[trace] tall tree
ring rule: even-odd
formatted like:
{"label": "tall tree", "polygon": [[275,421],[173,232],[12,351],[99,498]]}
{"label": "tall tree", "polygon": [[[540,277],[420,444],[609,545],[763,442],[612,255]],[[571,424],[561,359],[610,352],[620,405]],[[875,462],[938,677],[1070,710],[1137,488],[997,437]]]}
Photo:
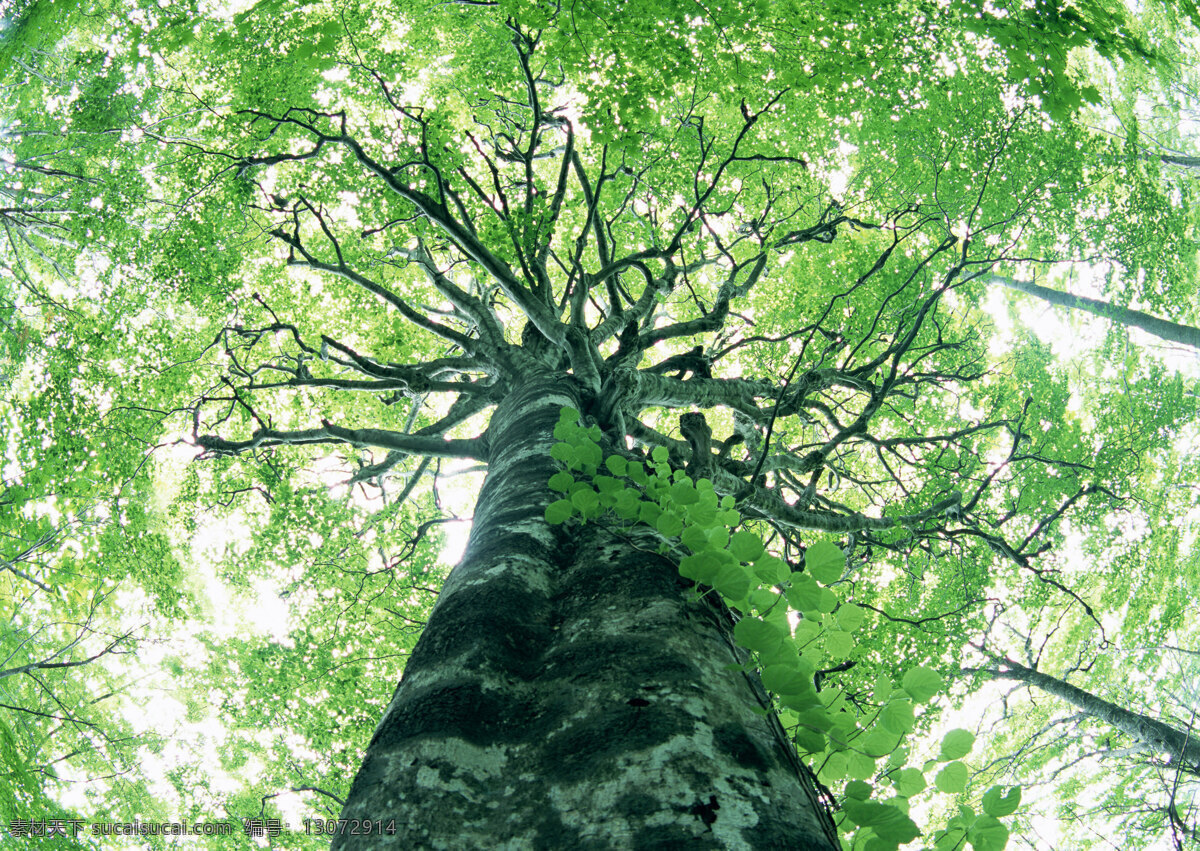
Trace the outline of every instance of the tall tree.
{"label": "tall tree", "polygon": [[979,668],[965,668],[963,673],[971,673],[995,680],[1010,680],[1038,689],[1070,704],[1083,713],[1107,724],[1125,734],[1146,750],[1166,755],[1169,763],[1177,764],[1182,770],[1192,774],[1200,774],[1200,743],[1191,729],[1182,729],[1158,719],[1117,705],[1097,695],[1088,692],[1062,678],[1058,678],[1005,657],[994,660],[998,663],[995,667]]}
{"label": "tall tree", "polygon": [[1195,349],[1200,347],[1200,328],[1174,322],[1140,311],[1107,303],[1101,300],[1062,292],[1031,282],[993,274],[990,282],[1043,300],[1058,307],[1081,310],[1126,326],[1135,327],[1151,335]]}
{"label": "tall tree", "polygon": [[[1019,772],[1033,797],[1040,788],[1061,793],[1036,831],[1022,824],[1013,832],[1023,847],[1063,843],[1067,837],[1081,836],[1080,844],[1104,844],[1104,829],[1129,848],[1184,847],[1195,833],[1197,781],[1195,758],[1195,651],[1169,645],[1123,649],[1116,646],[1061,641],[1060,633],[1073,631],[1061,612],[1049,614],[1056,625],[1054,642],[1043,639],[1039,648],[1026,641],[1025,653],[1039,658],[1022,663],[983,647],[984,664],[966,666],[965,672],[991,680],[999,697],[980,722],[986,727],[999,717],[1003,720],[988,748],[993,758],[984,768],[978,781],[985,784]],[[1061,677],[1042,673],[1056,655],[1055,643],[1077,659]],[[1133,623],[1128,633],[1136,632],[1141,625]]]}
{"label": "tall tree", "polygon": [[[912,727],[917,683],[885,700],[889,713],[863,718],[815,690],[814,671],[834,668],[854,644],[847,634],[862,617],[823,587],[843,579],[812,533],[836,533],[852,557],[870,552],[957,551],[977,563],[976,590],[996,557],[1029,572],[1061,513],[1094,492],[1086,456],[1025,427],[1032,400],[973,387],[985,377],[973,321],[942,304],[1004,256],[983,234],[1015,234],[1031,214],[1036,198],[1003,199],[943,182],[936,204],[853,211],[826,197],[786,130],[792,93],[701,105],[688,93],[664,95],[656,122],[634,137],[579,123],[571,80],[536,30],[517,18],[472,16],[469,23],[500,42],[486,87],[429,81],[428,105],[405,98],[368,54],[352,70],[374,93],[393,132],[356,130],[353,112],[296,105],[247,110],[224,119],[249,131],[238,148],[207,148],[215,178],[234,177],[303,281],[341,283],[351,324],[322,325],[283,311],[259,292],[215,338],[227,371],[192,407],[192,440],[210,457],[267,453],[316,443],[364,453],[362,478],[377,478],[439,457],[483,461],[488,468],[465,557],[446,582],[348,797],[343,817],[395,829],[394,842],[442,847],[494,841],[567,846],[594,839],[619,844],[649,829],[666,840],[826,848],[837,839],[789,739],[816,761],[849,752],[873,765]],[[916,835],[906,814],[854,794],[838,816],[843,828],[896,845]],[[1019,112],[973,149],[983,176],[1015,168],[1036,127]],[[1052,460],[1076,471],[1040,488],[1030,530],[1008,540],[1013,514],[993,495],[1000,482],[1021,488]],[[800,322],[783,333],[760,333],[735,308],[792,296]],[[399,351],[362,331],[374,303],[401,319]],[[803,265],[831,264],[849,280],[831,292],[796,288]],[[743,651],[751,651],[786,713],[777,725]],[[383,409],[342,408],[339,393],[380,399]],[[955,395],[981,411],[971,422],[955,422]],[[450,434],[489,408],[491,417],[468,438]],[[999,448],[1008,456],[1003,476],[983,460]],[[439,357],[404,357],[437,341]],[[612,525],[602,509],[647,525]],[[696,588],[715,588],[733,612]],[[793,632],[788,606],[807,622]],[[342,201],[353,184],[353,214]]]}

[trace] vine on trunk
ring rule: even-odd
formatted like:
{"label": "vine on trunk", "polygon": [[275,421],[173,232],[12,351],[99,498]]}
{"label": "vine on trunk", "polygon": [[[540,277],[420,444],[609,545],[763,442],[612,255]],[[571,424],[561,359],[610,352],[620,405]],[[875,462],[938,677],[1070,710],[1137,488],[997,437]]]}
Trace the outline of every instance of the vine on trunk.
{"label": "vine on trunk", "polygon": [[[802,564],[792,566],[770,551],[758,533],[744,526],[734,495],[718,495],[710,478],[694,479],[683,470],[671,468],[666,447],[655,447],[645,461],[601,449],[601,428],[582,424],[577,409],[563,407],[550,454],[565,467],[550,478],[548,487],[564,495],[547,506],[544,518],[552,525],[614,518],[624,528],[639,524],[655,529],[661,538],[660,552],[674,556],[682,576],[694,583],[698,596],[715,592],[735,615],[734,638],[751,659],[794,745],[826,789],[841,784],[836,822],[851,847],[882,851],[916,840],[921,831],[909,815],[909,800],[927,789],[926,774],[938,768],[933,784],[941,793],[958,794],[965,789],[970,771],[961,760],[971,751],[975,736],[959,728],[945,734],[938,755],[919,766],[908,766],[909,751],[903,744],[917,724],[916,705],[929,703],[945,686],[941,675],[921,665],[906,672],[898,688],[885,671],[876,681],[873,712],[856,714],[842,690],[818,687],[816,675],[848,661],[855,647],[854,633],[866,622],[865,609],[840,599],[832,586],[841,581],[847,560],[841,549],[826,539],[807,545]],[[1020,787],[993,787],[984,795],[982,814],[965,805],[934,838],[934,848],[945,851],[970,843],[978,851],[998,851],[1006,846],[1009,832],[999,818],[1012,814],[1020,804]]]}

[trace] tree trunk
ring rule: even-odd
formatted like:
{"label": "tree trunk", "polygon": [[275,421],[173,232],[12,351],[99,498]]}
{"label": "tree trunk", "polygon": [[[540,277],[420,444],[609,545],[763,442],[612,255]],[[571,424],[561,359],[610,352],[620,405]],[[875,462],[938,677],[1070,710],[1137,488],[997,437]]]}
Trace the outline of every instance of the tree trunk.
{"label": "tree trunk", "polygon": [[1005,659],[1005,670],[987,669],[980,671],[995,679],[1008,679],[1034,686],[1071,704],[1093,718],[1098,719],[1131,736],[1137,741],[1158,752],[1168,754],[1174,764],[1182,764],[1185,771],[1195,774],[1200,773],[1200,739],[1194,734],[1190,735],[1156,719],[1118,706],[1062,680]]}
{"label": "tree trunk", "polygon": [[1077,309],[1129,326],[1134,327],[1165,340],[1200,349],[1200,328],[1165,320],[1140,311],[1121,307],[1103,301],[1061,292],[1032,283],[994,274],[989,281],[1037,297],[1057,306]]}
{"label": "tree trunk", "polygon": [[1195,169],[1200,168],[1200,157],[1182,155],[1166,154],[1161,154],[1158,159],[1164,164],[1178,166],[1185,169]]}
{"label": "tree trunk", "polygon": [[766,697],[756,679],[731,668],[745,660],[732,644],[729,615],[708,601],[698,601],[648,533],[633,539],[599,527],[550,527],[542,518],[550,493],[552,430],[562,406],[581,407],[569,377],[539,376],[515,391],[496,409],[488,429],[489,463],[466,553],[448,579],[352,786],[342,818],[380,822],[385,832],[335,838],[334,849],[389,847],[411,849],[740,848],[837,849],[835,830],[775,716],[763,713]]}

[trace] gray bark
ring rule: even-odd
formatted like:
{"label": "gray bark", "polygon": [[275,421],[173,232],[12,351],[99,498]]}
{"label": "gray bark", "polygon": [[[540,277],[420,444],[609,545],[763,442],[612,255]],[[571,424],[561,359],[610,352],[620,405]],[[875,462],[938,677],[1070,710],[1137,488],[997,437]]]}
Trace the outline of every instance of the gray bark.
{"label": "gray bark", "polygon": [[766,696],[757,680],[732,667],[746,660],[732,644],[729,613],[706,599],[698,601],[650,536],[635,541],[590,524],[583,528],[549,527],[542,518],[550,493],[552,429],[563,405],[579,407],[574,380],[545,376],[525,383],[498,407],[487,430],[489,473],[479,496],[471,537],[462,561],[450,576],[353,782],[342,819],[379,821],[396,832],[335,837],[333,849],[543,849],[609,848],[837,849],[836,831],[776,717],[763,713]]}
{"label": "gray bark", "polygon": [[1107,302],[1053,290],[1033,283],[993,274],[990,282],[1037,297],[1057,306],[1081,310],[1106,319],[1139,329],[1165,340],[1200,349],[1200,328],[1173,322],[1139,311],[1114,305]]}
{"label": "gray bark", "polygon": [[1178,166],[1187,169],[1193,169],[1200,168],[1200,157],[1172,154],[1161,154],[1159,157],[1160,161],[1165,164]]}
{"label": "gray bark", "polygon": [[1169,754],[1173,763],[1183,765],[1185,770],[1191,773],[1200,773],[1200,739],[1154,718],[1123,708],[1060,679],[1021,665],[1008,659],[1003,659],[1004,669],[990,669],[982,672],[995,679],[1008,679],[1034,686],[1069,703],[1088,715],[1102,721],[1123,732],[1154,751]]}

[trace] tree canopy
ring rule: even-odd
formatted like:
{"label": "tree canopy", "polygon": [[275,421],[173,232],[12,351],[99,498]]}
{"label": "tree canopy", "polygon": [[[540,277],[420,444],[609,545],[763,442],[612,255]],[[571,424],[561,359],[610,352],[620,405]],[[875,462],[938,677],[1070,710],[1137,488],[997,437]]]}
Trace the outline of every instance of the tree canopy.
{"label": "tree canopy", "polygon": [[[0,34],[0,307],[4,417],[0,502],[0,737],[2,821],[256,821],[280,848],[325,845],[302,820],[335,818],[460,548],[493,446],[491,413],[535,379],[559,375],[575,394],[554,432],[559,470],[531,496],[542,536],[588,527],[667,557],[701,595],[727,606],[741,654],[849,847],[1105,847],[1180,847],[1196,838],[1196,633],[1188,614],[1195,585],[1197,238],[1193,207],[1196,6],[1182,3],[1131,9],[1119,4],[645,2],[173,3],[45,0],[7,5]],[[34,836],[45,847],[110,847],[102,837]]]}

